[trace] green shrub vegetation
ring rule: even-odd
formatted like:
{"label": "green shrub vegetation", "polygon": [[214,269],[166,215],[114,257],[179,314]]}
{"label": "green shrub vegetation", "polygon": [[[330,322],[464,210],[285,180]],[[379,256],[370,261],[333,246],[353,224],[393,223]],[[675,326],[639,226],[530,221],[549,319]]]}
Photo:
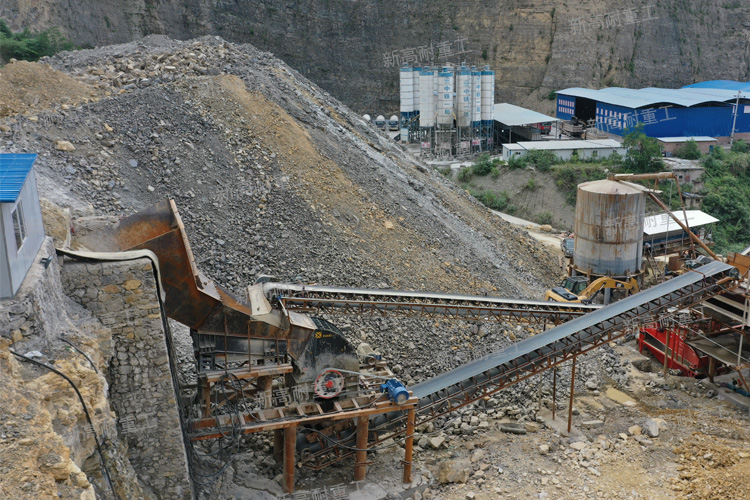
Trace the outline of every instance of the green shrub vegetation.
{"label": "green shrub vegetation", "polygon": [[474,174],[480,176],[484,176],[489,174],[494,166],[494,162],[490,158],[489,154],[482,154],[474,163],[471,169]]}
{"label": "green shrub vegetation", "polygon": [[551,225],[553,220],[553,216],[551,212],[547,211],[546,211],[537,215],[537,222],[542,225]]}
{"label": "green shrub vegetation", "polygon": [[575,206],[577,195],[577,187],[580,183],[602,179],[606,178],[606,172],[599,165],[591,164],[564,164],[556,167],[552,172],[553,177],[559,189],[564,193],[567,203],[572,206]]}
{"label": "green shrub vegetation", "polygon": [[4,20],[0,18],[0,63],[8,62],[12,58],[30,61],[35,61],[45,56],[51,56],[61,51],[75,49],[74,45],[55,27],[36,34],[27,29],[17,33],[13,32]]}
{"label": "green shrub vegetation", "polygon": [[452,171],[451,167],[444,167],[442,168],[438,168],[437,171],[442,175],[446,177],[451,178],[452,176]]}
{"label": "green shrub vegetation", "polygon": [[679,158],[695,160],[700,158],[702,154],[696,141],[692,139],[690,139],[680,146],[675,150],[674,155]]}
{"label": "green shrub vegetation", "polygon": [[750,244],[750,153],[734,151],[726,152],[721,148],[715,147],[711,153],[703,158],[702,164],[705,169],[703,195],[703,210],[719,219],[714,230],[714,239],[716,243],[716,251],[723,253],[742,250]]}
{"label": "green shrub vegetation", "polygon": [[750,149],[748,146],[747,142],[741,139],[738,139],[732,143],[731,152],[745,153],[750,151]]}
{"label": "green shrub vegetation", "polygon": [[473,169],[472,167],[469,167],[465,168],[461,168],[457,176],[457,180],[462,183],[466,183],[467,182],[472,178],[473,174]]}
{"label": "green shrub vegetation", "polygon": [[623,144],[628,150],[622,165],[622,169],[627,172],[642,173],[657,172],[664,170],[664,165],[661,159],[661,149],[656,139],[646,136],[643,130],[643,125],[639,123],[637,126],[625,134]]}
{"label": "green shrub vegetation", "polygon": [[506,190],[498,194],[491,191],[478,191],[470,190],[471,195],[489,208],[500,211],[505,211],[509,208],[510,196]]}
{"label": "green shrub vegetation", "polygon": [[522,157],[527,165],[534,165],[537,170],[542,172],[546,172],[550,170],[552,166],[560,161],[556,155],[550,151],[542,150],[532,150]]}

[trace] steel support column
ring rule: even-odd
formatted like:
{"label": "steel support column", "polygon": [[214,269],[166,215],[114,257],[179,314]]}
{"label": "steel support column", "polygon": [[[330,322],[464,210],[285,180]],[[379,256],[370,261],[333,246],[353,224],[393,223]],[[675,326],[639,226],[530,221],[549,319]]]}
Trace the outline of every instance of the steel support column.
{"label": "steel support column", "polygon": [[291,494],[294,490],[295,474],[295,455],[297,432],[297,426],[288,426],[283,429],[284,452],[283,455],[283,485],[286,492]]}
{"label": "steel support column", "polygon": [[669,352],[669,347],[671,332],[671,328],[667,327],[666,330],[666,338],[663,364],[664,362],[663,371],[663,377],[666,382],[667,379],[668,372]]}
{"label": "steel support column", "polygon": [[369,423],[369,416],[359,416],[357,422],[356,448],[355,459],[355,481],[361,481],[365,479],[367,467],[367,455]]}
{"label": "steel support column", "polygon": [[553,382],[552,405],[552,418],[553,422],[555,420],[556,410],[556,391],[557,373],[557,369],[555,366],[553,369]]}
{"label": "steel support column", "polygon": [[264,396],[264,408],[270,408],[273,406],[272,395],[272,389],[273,381],[272,377],[268,376],[263,376],[258,378],[258,390],[262,392]]}
{"label": "steel support column", "polygon": [[274,457],[277,462],[281,462],[283,460],[284,440],[283,442],[284,434],[283,429],[274,429],[274,436],[273,453]]}
{"label": "steel support column", "polygon": [[568,413],[568,417],[567,432],[570,433],[572,428],[572,413],[574,398],[575,379],[576,365],[576,360],[577,356],[574,356],[572,360],[571,382],[570,389],[570,393]]}
{"label": "steel support column", "polygon": [[415,427],[416,413],[416,409],[413,405],[408,411],[407,420],[407,425],[405,443],[405,449],[404,468],[403,483],[412,483],[412,468],[413,446],[413,439]]}

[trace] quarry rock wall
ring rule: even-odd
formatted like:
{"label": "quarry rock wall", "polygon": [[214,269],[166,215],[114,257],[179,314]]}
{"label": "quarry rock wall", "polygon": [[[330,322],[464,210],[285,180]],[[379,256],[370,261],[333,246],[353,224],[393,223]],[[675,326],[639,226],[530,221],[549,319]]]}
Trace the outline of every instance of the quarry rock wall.
{"label": "quarry rock wall", "polygon": [[59,26],[78,44],[90,46],[127,42],[150,34],[165,34],[180,40],[213,33],[233,42],[245,42],[271,52],[360,113],[388,114],[398,111],[398,67],[401,62],[488,64],[497,71],[496,88],[497,102],[510,102],[550,113],[554,108],[549,91],[578,86],[676,87],[707,79],[750,80],[749,5],[745,2],[710,1],[638,0],[632,2],[577,0],[562,3],[550,0],[488,2],[483,0],[399,2],[322,0],[304,2],[271,0],[252,2],[189,0],[94,1],[84,0],[73,3],[56,0],[10,0],[0,3],[0,14],[14,29]]}

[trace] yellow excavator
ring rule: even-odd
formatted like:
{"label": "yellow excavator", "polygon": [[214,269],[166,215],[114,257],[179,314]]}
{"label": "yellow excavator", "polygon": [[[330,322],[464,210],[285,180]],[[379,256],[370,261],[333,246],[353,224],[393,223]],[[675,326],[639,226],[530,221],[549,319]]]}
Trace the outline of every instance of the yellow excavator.
{"label": "yellow excavator", "polygon": [[574,303],[582,303],[586,304],[591,303],[598,293],[603,290],[610,289],[615,289],[627,291],[627,295],[636,293],[640,290],[636,278],[630,278],[624,281],[616,280],[609,277],[601,277],[589,284],[587,276],[567,276],[559,286],[546,291],[544,299],[548,301],[552,301]]}

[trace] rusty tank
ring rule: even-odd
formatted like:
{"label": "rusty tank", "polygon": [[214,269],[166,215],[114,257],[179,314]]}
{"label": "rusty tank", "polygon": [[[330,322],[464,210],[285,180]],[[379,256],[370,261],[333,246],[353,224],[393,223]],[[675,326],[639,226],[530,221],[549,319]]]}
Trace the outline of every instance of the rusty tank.
{"label": "rusty tank", "polygon": [[575,227],[574,269],[580,274],[617,277],[631,276],[640,273],[642,264],[643,227],[645,211],[645,193],[642,187],[632,183],[605,179],[579,184],[577,192]]}

